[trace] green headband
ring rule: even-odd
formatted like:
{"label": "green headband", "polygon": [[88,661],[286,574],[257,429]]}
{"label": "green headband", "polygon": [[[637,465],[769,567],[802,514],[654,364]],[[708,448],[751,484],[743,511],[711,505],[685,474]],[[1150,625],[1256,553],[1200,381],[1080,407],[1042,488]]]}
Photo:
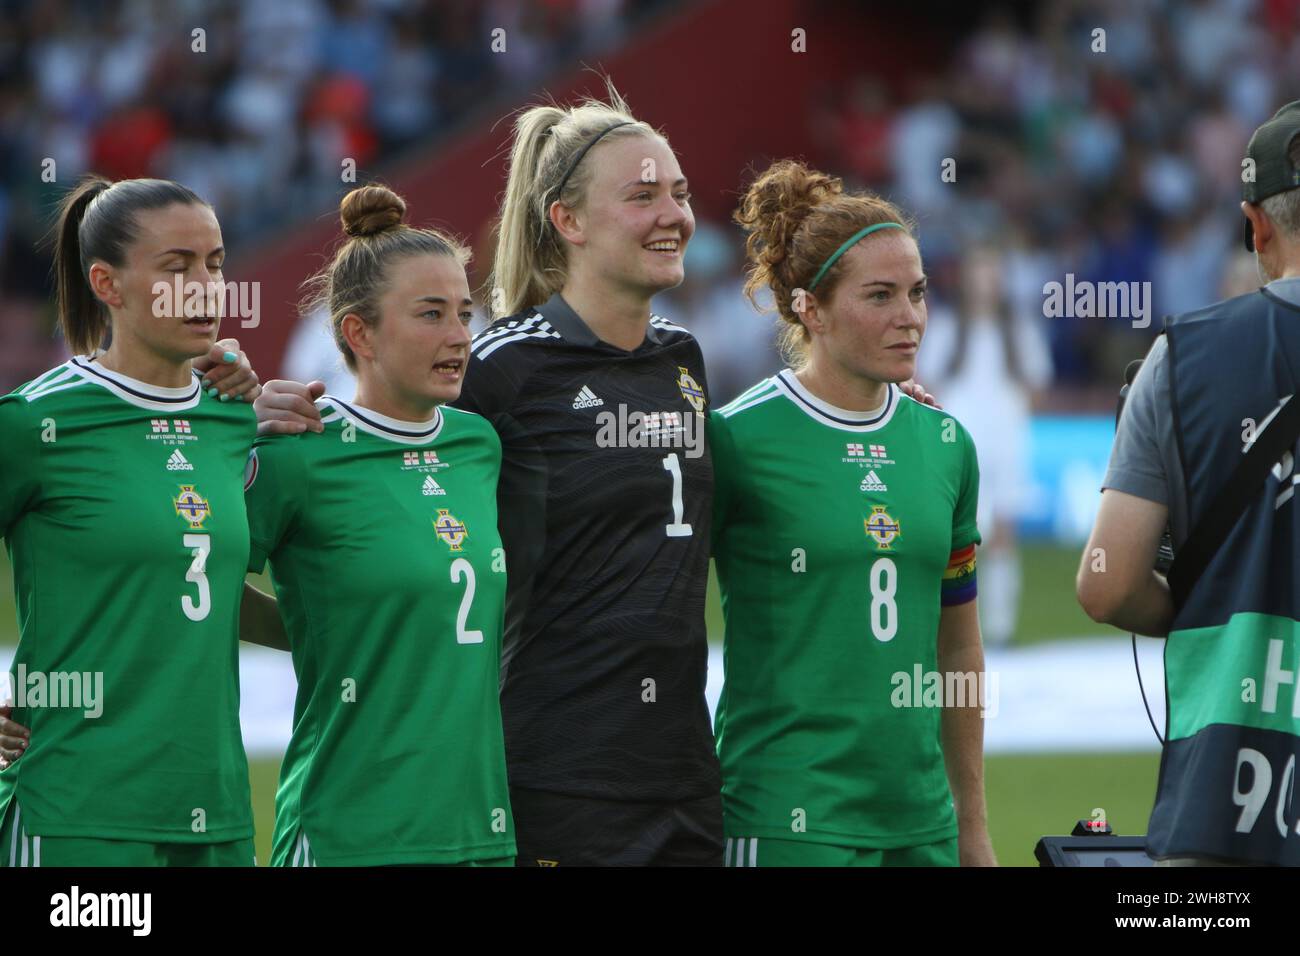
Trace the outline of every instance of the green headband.
{"label": "green headband", "polygon": [[819,270],[808,287],[810,291],[815,287],[840,256],[862,238],[875,231],[886,228],[906,228],[903,224],[896,222],[883,222],[866,227],[858,231],[842,244],[828,259]]}

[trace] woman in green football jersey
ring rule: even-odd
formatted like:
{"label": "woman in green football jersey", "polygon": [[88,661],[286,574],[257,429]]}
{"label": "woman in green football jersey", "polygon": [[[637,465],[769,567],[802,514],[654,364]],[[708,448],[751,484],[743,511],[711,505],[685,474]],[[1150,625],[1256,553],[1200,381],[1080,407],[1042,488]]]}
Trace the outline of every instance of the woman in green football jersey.
{"label": "woman in green football jersey", "polygon": [[[501,689],[520,862],[527,865],[717,865],[723,858],[720,787],[704,691],[708,660],[705,616],[712,481],[708,442],[691,442],[695,455],[671,451],[705,419],[707,378],[698,345],[689,332],[652,313],[651,298],[683,281],[683,254],[695,228],[686,178],[665,136],[634,116],[610,84],[608,102],[534,106],[517,114],[492,280],[495,323],[476,337],[467,382],[457,405],[483,413],[495,424],[505,449],[499,496],[502,532],[511,555],[511,585]],[[265,428],[292,430],[319,427],[307,385],[271,381],[257,407]],[[612,436],[600,424],[630,412],[658,434]]]}
{"label": "woman in green football jersey", "polygon": [[[651,313],[651,297],[682,282],[683,254],[695,227],[686,178],[665,136],[635,117],[611,85],[608,102],[530,106],[517,113],[491,285],[496,322],[477,336],[459,406],[481,413],[495,426],[505,448],[500,490],[501,530],[510,558],[511,591],[500,690],[520,862],[529,865],[718,865],[722,857],[720,783],[704,691],[708,654],[704,608],[708,571],[707,513],[713,499],[704,431],[708,382],[699,348],[688,332]],[[257,409],[268,427],[302,427],[314,414],[300,384],[271,382]],[[601,423],[620,414],[650,422],[645,433],[601,438]]]}
{"label": "woman in green football jersey", "polygon": [[897,385],[912,378],[926,319],[926,280],[912,226],[895,206],[871,194],[845,194],[840,180],[784,160],[756,177],[734,217],[748,233],[748,295],[770,290],[783,323],[783,347],[792,367],[756,385],[710,417],[715,473],[714,548],[726,622],[724,649],[726,679],[716,721],[723,786],[727,865],[994,865],[983,794],[981,703],[990,714],[975,597],[977,464],[970,436],[949,414],[905,397]]}
{"label": "woman in green football jersey", "polygon": [[[6,688],[0,742],[0,866],[250,865],[254,862],[248,778],[238,718],[237,624],[249,545],[241,479],[257,425],[250,404],[258,384],[231,344],[217,343],[224,250],[219,224],[210,206],[185,186],[162,180],[108,181],[92,176],[64,196],[56,229],[55,265],[59,323],[74,357],[0,399],[0,530],[13,561],[20,639]],[[210,356],[235,372],[223,375],[224,403],[205,393],[194,363]],[[197,282],[198,310],[169,293]]]}
{"label": "woman in green football jersey", "polygon": [[276,632],[282,615],[299,683],[292,735],[280,773],[272,863],[276,865],[513,865],[515,851],[497,687],[507,568],[497,528],[496,491],[502,444],[486,418],[444,405],[458,397],[469,353],[472,304],[465,268],[469,252],[442,232],[403,225],[405,203],[386,187],[366,186],[347,193],[339,207],[346,240],[311,283],[307,313],[322,305],[329,313],[336,343],[357,379],[356,398],[319,397],[320,425],[310,431],[259,438],[250,462],[247,497],[252,545],[249,570],[260,571],[269,558],[277,600],[264,596],[245,604],[243,639],[285,648]]}

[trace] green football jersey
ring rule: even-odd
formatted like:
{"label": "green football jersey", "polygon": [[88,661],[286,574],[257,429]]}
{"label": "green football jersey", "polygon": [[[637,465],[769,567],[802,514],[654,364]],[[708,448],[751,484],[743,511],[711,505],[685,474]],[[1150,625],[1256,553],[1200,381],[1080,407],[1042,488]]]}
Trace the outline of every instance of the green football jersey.
{"label": "green football jersey", "polygon": [[15,720],[31,728],[31,748],[0,776],[0,813],[15,798],[27,834],[150,842],[217,843],[253,836],[247,764],[239,726],[238,618],[249,545],[243,490],[245,464],[256,433],[255,413],[246,403],[223,403],[204,396],[197,377],[188,388],[158,388],[106,370],[98,363],[78,356],[0,399],[0,525],[14,569],[20,640],[8,679]]}
{"label": "green football jersey", "polygon": [[407,424],[326,395],[319,403],[326,431],[257,440],[247,494],[252,542],[250,570],[259,571],[268,559],[299,682],[291,740],[281,769],[272,862],[278,865],[370,865],[461,862],[515,855],[498,691],[506,576],[505,557],[497,530],[496,489],[501,459],[501,442],[487,420],[476,414],[443,407],[430,422]]}
{"label": "green football jersey", "polygon": [[[978,475],[974,446],[966,431],[946,412],[916,403],[889,384],[884,406],[870,414],[841,410],[814,397],[789,369],[762,382],[716,412],[710,422],[715,471],[714,551],[725,619],[725,680],[716,719],[727,835],[882,848],[931,843],[957,834],[940,739],[941,710],[910,685],[935,671],[942,588],[951,604],[974,597],[973,562]],[[954,551],[964,557],[944,582]]]}

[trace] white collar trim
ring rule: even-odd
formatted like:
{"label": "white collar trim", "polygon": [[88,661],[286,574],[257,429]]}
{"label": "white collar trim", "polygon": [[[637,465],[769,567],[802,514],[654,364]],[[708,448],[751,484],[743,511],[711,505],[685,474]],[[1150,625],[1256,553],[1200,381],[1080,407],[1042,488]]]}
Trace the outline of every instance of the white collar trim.
{"label": "white collar trim", "polygon": [[85,379],[101,386],[128,403],[144,409],[168,411],[187,410],[197,406],[202,396],[202,389],[196,372],[191,386],[175,388],[156,386],[110,370],[86,356],[73,356],[66,365]]}
{"label": "white collar trim", "polygon": [[378,437],[403,444],[422,445],[429,443],[440,433],[444,418],[441,408],[435,407],[434,416],[425,422],[410,422],[389,417],[354,403],[346,403],[330,395],[325,395],[315,403],[319,406],[332,405],[345,417],[360,429]]}
{"label": "white collar trim", "polygon": [[881,406],[873,410],[863,412],[839,408],[815,396],[798,379],[793,370],[786,368],[773,377],[776,384],[794,404],[815,420],[838,429],[857,432],[875,431],[885,426],[892,418],[902,396],[896,385],[892,383],[887,383],[885,398]]}

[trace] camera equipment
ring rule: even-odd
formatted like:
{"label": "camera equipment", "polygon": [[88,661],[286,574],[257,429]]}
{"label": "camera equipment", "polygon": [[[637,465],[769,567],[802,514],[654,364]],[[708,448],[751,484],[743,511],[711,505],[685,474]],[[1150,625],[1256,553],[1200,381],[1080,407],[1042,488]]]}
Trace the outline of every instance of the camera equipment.
{"label": "camera equipment", "polygon": [[[1166,524],[1157,553],[1154,565],[1156,572],[1167,576],[1175,558],[1170,527]],[[1124,376],[1125,381],[1119,392],[1116,414],[1116,424],[1117,428],[1131,386],[1143,363],[1143,359],[1137,359],[1130,362],[1126,368]],[[1136,646],[1136,634],[1131,632],[1131,643],[1135,670],[1143,702],[1151,727],[1162,747],[1165,742],[1155,723],[1146,695],[1141,675]],[[1053,864],[1057,865],[1080,865],[1078,864]]]}
{"label": "camera equipment", "polygon": [[1155,861],[1146,853],[1145,836],[1123,837],[1112,835],[1108,827],[1101,831],[1091,828],[1088,821],[1080,820],[1069,837],[1042,837],[1035,846],[1035,857],[1043,867],[1152,867]]}

